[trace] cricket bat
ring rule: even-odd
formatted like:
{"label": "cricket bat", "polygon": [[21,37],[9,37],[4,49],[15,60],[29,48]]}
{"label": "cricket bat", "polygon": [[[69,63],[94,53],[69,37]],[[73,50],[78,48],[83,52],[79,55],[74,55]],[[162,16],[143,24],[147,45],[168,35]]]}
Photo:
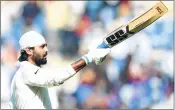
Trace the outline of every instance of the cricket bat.
{"label": "cricket bat", "polygon": [[109,34],[105,37],[104,36],[103,43],[99,45],[98,44],[98,48],[111,48],[116,45],[130,37],[142,30],[154,22],[161,17],[166,13],[167,13],[168,9],[161,1],[157,3],[153,6],[153,7],[141,15],[135,18],[129,22],[125,25],[123,25],[118,28]]}

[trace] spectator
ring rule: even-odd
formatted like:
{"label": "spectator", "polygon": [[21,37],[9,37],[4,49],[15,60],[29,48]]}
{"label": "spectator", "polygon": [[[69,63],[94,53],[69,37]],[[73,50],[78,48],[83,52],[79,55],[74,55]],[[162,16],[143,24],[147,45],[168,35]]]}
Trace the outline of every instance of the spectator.
{"label": "spectator", "polygon": [[74,95],[77,101],[77,107],[81,109],[82,108],[89,108],[91,109],[100,108],[102,109],[107,108],[107,98],[105,97],[103,91],[105,90],[102,88],[98,88],[100,89],[99,92],[97,87],[100,86],[100,82],[103,83],[104,83],[102,79],[101,81],[100,79],[95,71],[91,68],[86,68],[83,73],[82,75],[81,73],[80,80],[80,84],[76,91],[75,91]]}

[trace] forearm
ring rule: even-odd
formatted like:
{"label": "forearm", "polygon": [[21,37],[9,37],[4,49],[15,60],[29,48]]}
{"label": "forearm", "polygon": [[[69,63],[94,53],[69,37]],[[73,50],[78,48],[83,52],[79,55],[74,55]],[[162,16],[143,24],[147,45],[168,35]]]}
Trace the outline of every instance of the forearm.
{"label": "forearm", "polygon": [[91,63],[92,62],[94,62],[98,65],[102,63],[106,57],[106,55],[110,52],[110,48],[106,48],[108,49],[94,49],[89,52],[87,52],[89,53],[83,56],[79,59],[73,63],[71,65],[75,72],[77,72],[83,68],[87,65]]}
{"label": "forearm", "polygon": [[80,71],[82,69],[87,65],[84,59],[80,58],[82,59],[80,59],[75,62],[71,64],[72,67],[75,71],[76,72]]}

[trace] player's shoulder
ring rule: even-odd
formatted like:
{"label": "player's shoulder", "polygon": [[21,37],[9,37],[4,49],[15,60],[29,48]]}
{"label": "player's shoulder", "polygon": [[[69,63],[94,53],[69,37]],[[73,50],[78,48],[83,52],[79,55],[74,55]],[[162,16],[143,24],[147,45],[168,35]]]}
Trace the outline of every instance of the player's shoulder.
{"label": "player's shoulder", "polygon": [[37,69],[41,68],[27,61],[23,61],[21,62],[20,63],[19,68],[22,69],[28,69],[26,70],[31,69]]}
{"label": "player's shoulder", "polygon": [[[27,61],[23,61],[22,63],[21,61],[18,71],[18,73],[22,75],[23,76],[29,77],[27,76],[32,75],[37,74],[36,73],[37,71],[42,69],[41,68],[41,67],[35,65]],[[32,73],[33,73],[34,74],[32,74]]]}

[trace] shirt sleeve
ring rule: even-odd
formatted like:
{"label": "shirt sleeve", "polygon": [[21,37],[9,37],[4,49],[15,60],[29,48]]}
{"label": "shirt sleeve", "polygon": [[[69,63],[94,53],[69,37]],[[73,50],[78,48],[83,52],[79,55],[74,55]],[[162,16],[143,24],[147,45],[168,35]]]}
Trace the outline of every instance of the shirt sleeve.
{"label": "shirt sleeve", "polygon": [[40,68],[29,68],[29,67],[26,69],[22,68],[25,70],[22,73],[22,78],[25,83],[32,86],[44,87],[48,87],[59,86],[59,85],[64,83],[64,81],[68,80],[70,78],[74,75],[76,74],[76,73],[70,64],[67,68],[57,71],[56,70]]}

